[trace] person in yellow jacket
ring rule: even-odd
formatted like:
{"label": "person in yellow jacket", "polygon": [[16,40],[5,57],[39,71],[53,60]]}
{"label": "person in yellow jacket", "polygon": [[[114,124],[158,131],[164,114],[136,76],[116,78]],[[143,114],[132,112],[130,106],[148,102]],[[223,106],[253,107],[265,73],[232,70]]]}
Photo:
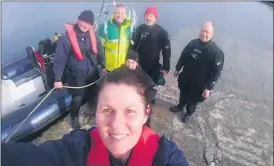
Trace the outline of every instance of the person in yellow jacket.
{"label": "person in yellow jacket", "polygon": [[132,20],[126,17],[126,9],[123,5],[119,4],[121,5],[117,5],[113,15],[110,19],[100,26],[99,30],[99,34],[104,50],[105,58],[106,62],[105,66],[107,71],[110,72],[124,64],[125,64],[126,56],[127,53],[130,45],[131,39],[132,34],[135,28],[133,24]]}

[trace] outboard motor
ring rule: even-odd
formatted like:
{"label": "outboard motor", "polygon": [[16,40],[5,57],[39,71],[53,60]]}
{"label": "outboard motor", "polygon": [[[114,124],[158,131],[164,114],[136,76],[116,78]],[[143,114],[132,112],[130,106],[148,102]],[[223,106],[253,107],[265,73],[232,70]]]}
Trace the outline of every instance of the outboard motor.
{"label": "outboard motor", "polygon": [[[45,87],[48,91],[52,89],[53,88],[55,79],[54,78],[53,65],[53,61],[57,45],[56,34],[55,35],[55,40],[53,40],[53,41],[48,38],[45,39],[40,41],[38,45],[39,45],[38,51],[35,50],[33,46],[28,46],[26,49],[27,54],[31,60],[34,68],[42,75]],[[64,72],[62,79],[62,82],[65,83],[66,81],[66,79],[69,74],[67,69],[65,69]]]}

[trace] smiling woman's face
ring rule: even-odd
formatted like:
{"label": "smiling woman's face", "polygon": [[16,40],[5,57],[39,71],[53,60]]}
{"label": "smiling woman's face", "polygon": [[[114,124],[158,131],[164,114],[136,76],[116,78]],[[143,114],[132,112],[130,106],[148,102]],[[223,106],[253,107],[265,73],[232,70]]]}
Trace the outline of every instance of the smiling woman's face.
{"label": "smiling woman's face", "polygon": [[144,100],[135,87],[124,84],[107,83],[104,87],[100,92],[99,97],[96,114],[96,124],[101,138],[103,142],[110,152],[115,156],[120,156],[130,152],[133,147],[135,146],[139,139],[142,132],[143,126],[147,119],[150,108],[145,106]]}

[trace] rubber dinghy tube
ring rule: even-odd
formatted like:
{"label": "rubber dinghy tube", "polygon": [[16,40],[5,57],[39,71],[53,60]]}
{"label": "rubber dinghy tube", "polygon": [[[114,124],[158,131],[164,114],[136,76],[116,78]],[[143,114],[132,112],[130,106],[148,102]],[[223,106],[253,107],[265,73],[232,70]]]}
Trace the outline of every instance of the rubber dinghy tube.
{"label": "rubber dinghy tube", "polygon": [[[18,127],[23,121],[30,113],[43,99],[45,95],[41,97],[32,103],[25,106],[10,114],[6,116],[2,117],[1,122],[2,120],[1,128],[2,132],[1,141],[3,144],[9,136],[8,142],[15,142],[24,137],[30,134],[34,133],[48,125],[51,122],[55,120],[63,114],[63,113],[68,111],[71,104],[72,97],[68,94],[66,88],[61,90],[57,90],[52,93],[35,111],[26,120],[19,128]],[[10,135],[18,128],[18,130],[10,137]]]}

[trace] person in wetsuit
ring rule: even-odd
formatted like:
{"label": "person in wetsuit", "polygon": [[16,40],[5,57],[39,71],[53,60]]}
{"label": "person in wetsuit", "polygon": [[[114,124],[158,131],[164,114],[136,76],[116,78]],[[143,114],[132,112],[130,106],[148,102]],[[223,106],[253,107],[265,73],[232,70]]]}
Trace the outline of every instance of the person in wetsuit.
{"label": "person in wetsuit", "polygon": [[[174,77],[177,77],[179,74],[178,81],[178,85],[180,92],[179,104],[170,108],[170,110],[174,112],[178,112],[183,111],[185,105],[187,113],[183,116],[183,122],[187,122],[191,119],[191,115],[195,112],[198,102],[202,102],[209,97],[210,94],[217,82],[221,74],[223,68],[224,60],[224,53],[219,47],[212,39],[214,31],[214,27],[211,22],[207,22],[202,25],[200,33],[200,37],[189,42],[183,50],[179,59],[176,65],[176,70],[174,73]],[[183,68],[182,72],[178,72]]]}
{"label": "person in wetsuit", "polygon": [[[101,76],[98,76],[99,72],[97,66],[100,65],[103,70],[102,73],[106,74],[105,65],[105,59],[103,53],[101,42],[99,38],[93,30],[94,17],[93,12],[89,10],[85,10],[79,15],[77,23],[73,25],[69,24],[65,25],[67,32],[59,38],[57,45],[55,56],[53,61],[54,63],[53,69],[55,76],[55,80],[54,87],[57,89],[63,87],[62,79],[64,68],[68,69],[71,76],[67,78],[67,82],[69,86],[74,86],[78,87],[86,85],[97,80]],[[88,88],[76,89],[68,89],[68,93],[72,95],[71,112],[71,122],[72,128],[80,128],[79,119],[78,117],[80,108],[84,101],[85,93],[91,93],[94,95],[91,97],[95,98],[96,83]]]}
{"label": "person in wetsuit", "polygon": [[[168,73],[170,69],[170,62],[171,52],[170,39],[168,34],[166,30],[156,23],[158,16],[158,9],[154,7],[150,7],[146,9],[144,17],[145,23],[138,26],[135,33],[132,37],[132,49],[138,52],[139,56],[139,62],[142,68],[153,80],[156,84],[160,78]],[[159,62],[161,51],[162,52],[163,60],[162,66]]]}
{"label": "person in wetsuit", "polygon": [[156,86],[157,86],[156,84],[147,73],[143,70],[139,64],[139,56],[137,52],[131,49],[130,49],[127,54],[126,58],[126,62],[125,64],[128,68],[132,70],[136,70],[146,77],[147,83],[149,87],[149,92],[148,92],[150,100],[151,98],[150,104],[154,105],[156,103],[156,99],[155,99],[157,91]]}

